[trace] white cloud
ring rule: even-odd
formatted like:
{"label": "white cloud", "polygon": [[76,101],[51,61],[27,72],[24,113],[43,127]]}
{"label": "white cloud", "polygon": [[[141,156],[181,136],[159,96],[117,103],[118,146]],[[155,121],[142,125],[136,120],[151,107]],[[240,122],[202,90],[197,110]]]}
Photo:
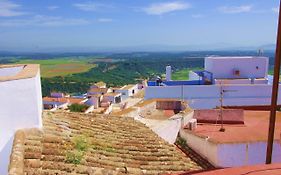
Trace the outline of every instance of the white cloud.
{"label": "white cloud", "polygon": [[50,10],[55,10],[59,8],[58,6],[48,6],[47,9]]}
{"label": "white cloud", "polygon": [[0,26],[4,27],[21,26],[44,26],[49,27],[62,26],[66,26],[83,25],[90,24],[90,21],[84,19],[78,18],[65,18],[52,16],[48,16],[36,15],[36,16],[26,19],[14,19],[4,20],[0,20]]}
{"label": "white cloud", "polygon": [[223,13],[232,14],[240,13],[251,12],[253,7],[252,5],[243,5],[239,6],[223,6],[218,8],[219,11]]}
{"label": "white cloud", "polygon": [[165,3],[158,3],[152,4],[149,6],[145,8],[143,8],[143,11],[150,15],[161,15],[167,13],[169,13],[175,11],[184,10],[190,8],[191,6],[190,4],[182,2],[167,2]]}
{"label": "white cloud", "polygon": [[85,3],[77,3],[72,5],[81,10],[88,11],[96,11],[98,6],[97,5],[97,4],[92,2],[89,2]]}
{"label": "white cloud", "polygon": [[17,10],[21,7],[19,4],[18,4],[11,2],[7,0],[0,0],[0,17],[8,17],[17,16],[24,15],[25,13]]}
{"label": "white cloud", "polygon": [[113,6],[107,4],[103,4],[94,2],[88,2],[84,3],[76,3],[72,5],[80,10],[87,11],[100,11],[106,8],[113,8]]}
{"label": "white cloud", "polygon": [[273,9],[272,7],[272,11],[275,13],[279,13],[279,8],[278,7],[274,7]]}
{"label": "white cloud", "polygon": [[114,21],[110,18],[99,18],[98,21],[99,22],[108,23],[106,22],[111,22]]}
{"label": "white cloud", "polygon": [[205,16],[201,14],[194,14],[193,13],[192,18],[203,18]]}

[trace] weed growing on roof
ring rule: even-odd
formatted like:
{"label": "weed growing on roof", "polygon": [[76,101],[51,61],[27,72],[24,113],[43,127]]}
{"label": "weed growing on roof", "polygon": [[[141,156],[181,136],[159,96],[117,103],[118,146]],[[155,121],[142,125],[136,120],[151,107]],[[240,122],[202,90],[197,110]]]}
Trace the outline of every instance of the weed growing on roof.
{"label": "weed growing on roof", "polygon": [[99,146],[95,145],[93,145],[92,148],[94,150],[101,150],[101,148]]}
{"label": "weed growing on roof", "polygon": [[113,148],[111,147],[107,147],[106,146],[105,151],[114,153],[115,152],[117,151]]}
{"label": "weed growing on roof", "polygon": [[86,136],[77,136],[79,137],[75,137],[73,140],[75,149],[79,150],[80,151],[88,151],[86,150],[90,147],[89,140]]}
{"label": "weed growing on roof", "polygon": [[80,164],[84,154],[84,152],[76,150],[72,150],[74,151],[67,152],[66,155],[66,162],[68,163],[72,163],[78,165],[76,164]]}
{"label": "weed growing on roof", "polygon": [[176,145],[178,145],[182,147],[186,147],[187,146],[186,141],[182,138],[178,136],[176,140]]}
{"label": "weed growing on roof", "polygon": [[73,138],[71,142],[72,142],[73,145],[73,149],[71,151],[67,151],[66,154],[66,161],[67,163],[80,164],[86,151],[88,150],[90,146],[88,137],[81,135],[83,136],[78,136]]}

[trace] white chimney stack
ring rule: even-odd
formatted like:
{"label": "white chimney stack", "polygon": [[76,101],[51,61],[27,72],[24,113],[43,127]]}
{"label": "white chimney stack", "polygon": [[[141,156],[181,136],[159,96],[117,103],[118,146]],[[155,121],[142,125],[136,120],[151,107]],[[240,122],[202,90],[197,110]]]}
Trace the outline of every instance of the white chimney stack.
{"label": "white chimney stack", "polygon": [[172,70],[171,66],[166,66],[166,81],[171,81],[172,80],[171,77]]}

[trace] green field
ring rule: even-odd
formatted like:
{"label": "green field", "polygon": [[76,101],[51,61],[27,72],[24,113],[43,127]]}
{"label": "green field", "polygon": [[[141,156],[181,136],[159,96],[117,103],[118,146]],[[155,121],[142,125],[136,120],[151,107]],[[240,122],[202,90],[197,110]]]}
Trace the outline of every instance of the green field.
{"label": "green field", "polygon": [[202,70],[202,68],[187,68],[185,69],[184,69],[177,71],[172,74],[172,80],[188,80],[189,78],[189,71],[194,70]]}
{"label": "green field", "polygon": [[40,64],[41,74],[42,77],[48,78],[58,76],[64,76],[76,73],[80,73],[89,71],[92,68],[96,66],[96,64],[90,64],[88,59],[69,59],[59,58],[57,59],[35,60],[21,60],[16,62],[16,63],[21,64]]}

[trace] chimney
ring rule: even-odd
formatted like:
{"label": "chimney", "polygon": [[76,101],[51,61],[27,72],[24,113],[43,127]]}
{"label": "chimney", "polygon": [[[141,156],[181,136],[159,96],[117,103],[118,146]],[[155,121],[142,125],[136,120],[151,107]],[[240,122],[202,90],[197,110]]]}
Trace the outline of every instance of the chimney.
{"label": "chimney", "polygon": [[172,70],[171,66],[166,66],[166,81],[171,81],[172,80],[171,77]]}

